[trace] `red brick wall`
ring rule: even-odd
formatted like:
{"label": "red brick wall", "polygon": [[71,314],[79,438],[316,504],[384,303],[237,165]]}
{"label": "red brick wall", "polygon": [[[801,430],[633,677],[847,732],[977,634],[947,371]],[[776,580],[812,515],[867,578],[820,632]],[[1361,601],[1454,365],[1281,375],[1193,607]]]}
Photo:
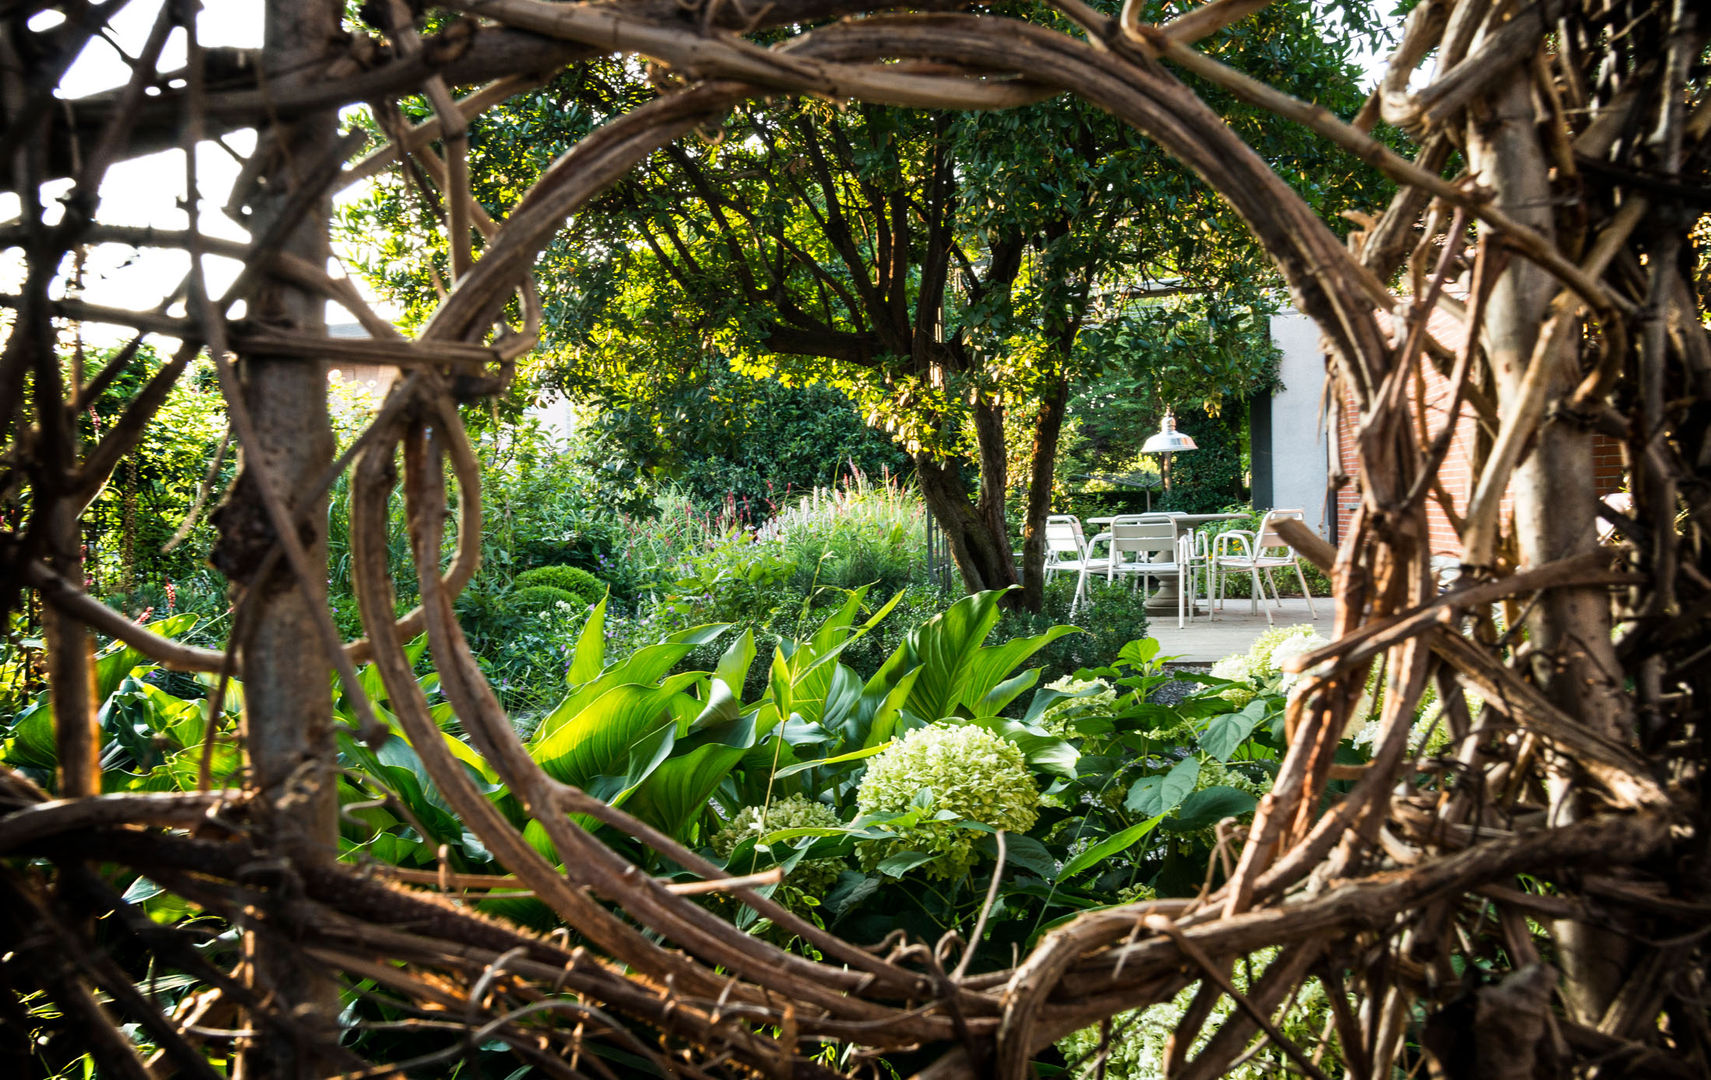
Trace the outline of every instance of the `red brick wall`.
{"label": "red brick wall", "polygon": [[[1463,402],[1456,423],[1456,431],[1438,475],[1456,513],[1465,510],[1477,480],[1471,468],[1476,428],[1474,409]],[[1339,413],[1336,434],[1339,462],[1352,481],[1337,494],[1337,537],[1346,537],[1354,509],[1359,503],[1359,461],[1354,439],[1355,419],[1353,402],[1345,396]],[[1428,363],[1423,365],[1424,377],[1408,389],[1412,416],[1424,416],[1427,424],[1426,441],[1436,437],[1448,420],[1448,408],[1453,395],[1448,381]],[[1594,467],[1597,490],[1603,495],[1620,490],[1625,484],[1621,444],[1600,433],[1594,437]],[[1459,557],[1461,548],[1454,528],[1436,498],[1428,497],[1429,538],[1432,554]],[[1460,325],[1440,311],[1435,311],[1428,327],[1435,337],[1452,350],[1461,347]],[[1513,506],[1506,494],[1501,507],[1506,515]]]}

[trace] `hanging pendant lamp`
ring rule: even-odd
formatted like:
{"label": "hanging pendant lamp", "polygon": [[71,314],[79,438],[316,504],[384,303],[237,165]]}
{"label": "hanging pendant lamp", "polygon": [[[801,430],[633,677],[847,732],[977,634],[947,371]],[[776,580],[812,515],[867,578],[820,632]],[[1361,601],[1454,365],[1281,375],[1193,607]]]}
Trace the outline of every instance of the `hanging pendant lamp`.
{"label": "hanging pendant lamp", "polygon": [[1191,437],[1176,430],[1173,412],[1167,411],[1163,419],[1160,431],[1148,439],[1141,449],[1141,453],[1169,453],[1182,451],[1197,450],[1197,445]]}

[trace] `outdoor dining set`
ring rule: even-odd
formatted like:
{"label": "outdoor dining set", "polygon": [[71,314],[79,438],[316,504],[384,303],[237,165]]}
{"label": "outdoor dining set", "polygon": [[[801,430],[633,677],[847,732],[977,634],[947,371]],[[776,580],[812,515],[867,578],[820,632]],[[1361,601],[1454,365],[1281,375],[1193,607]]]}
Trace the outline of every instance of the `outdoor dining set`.
{"label": "outdoor dining set", "polygon": [[1081,519],[1072,515],[1050,515],[1046,522],[1047,559],[1045,569],[1048,582],[1056,573],[1077,573],[1078,579],[1072,610],[1090,602],[1089,581],[1101,577],[1108,587],[1125,578],[1136,587],[1157,586],[1146,602],[1147,611],[1161,614],[1176,613],[1179,628],[1195,616],[1201,596],[1207,599],[1206,615],[1212,618],[1223,605],[1225,579],[1232,573],[1250,577],[1250,609],[1257,612],[1261,598],[1270,600],[1265,609],[1269,625],[1272,605],[1282,606],[1272,571],[1293,568],[1311,612],[1317,614],[1297,555],[1276,531],[1278,521],[1305,519],[1300,509],[1274,509],[1265,514],[1256,530],[1213,531],[1205,526],[1245,518],[1243,514],[1195,514],[1160,512],[1088,518],[1086,524],[1101,531],[1088,538]]}

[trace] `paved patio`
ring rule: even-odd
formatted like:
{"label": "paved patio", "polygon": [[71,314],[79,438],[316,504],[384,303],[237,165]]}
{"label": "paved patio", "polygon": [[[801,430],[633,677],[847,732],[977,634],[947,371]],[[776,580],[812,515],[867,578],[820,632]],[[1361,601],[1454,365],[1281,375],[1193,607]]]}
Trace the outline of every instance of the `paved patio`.
{"label": "paved patio", "polygon": [[[1174,614],[1150,616],[1147,633],[1161,641],[1161,655],[1189,663],[1210,663],[1235,653],[1244,652],[1268,626],[1264,605],[1258,613],[1251,613],[1247,598],[1227,599],[1223,610],[1211,619],[1202,614],[1178,630]],[[1332,605],[1329,598],[1315,597],[1318,618],[1311,616],[1304,598],[1282,598],[1282,609],[1271,608],[1274,625],[1289,626],[1310,623],[1325,637],[1331,637]]]}

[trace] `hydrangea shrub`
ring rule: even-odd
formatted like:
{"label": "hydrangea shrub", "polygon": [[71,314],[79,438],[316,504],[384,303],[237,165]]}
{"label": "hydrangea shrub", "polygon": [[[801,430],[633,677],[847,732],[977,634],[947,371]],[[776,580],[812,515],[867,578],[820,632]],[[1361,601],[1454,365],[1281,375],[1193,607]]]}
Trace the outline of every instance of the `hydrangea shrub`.
{"label": "hydrangea shrub", "polygon": [[895,838],[865,843],[861,848],[863,867],[872,871],[885,857],[910,850],[935,855],[921,870],[927,876],[953,880],[967,875],[975,860],[978,831],[961,827],[956,819],[978,822],[1014,833],[1024,833],[1033,827],[1038,815],[1039,793],[1019,747],[981,727],[935,723],[911,731],[872,759],[857,789],[857,807],[861,814],[900,813],[921,807],[916,796],[925,791],[929,814],[950,814],[953,818],[931,817],[901,829]]}
{"label": "hydrangea shrub", "polygon": [[[711,847],[722,858],[727,858],[744,839],[759,840],[763,837],[783,830],[803,828],[838,828],[842,823],[833,807],[794,793],[769,805],[744,807],[711,838]],[[823,896],[836,881],[845,864],[841,859],[804,860],[789,871],[779,895],[780,902],[794,909],[799,908],[804,898]]]}

